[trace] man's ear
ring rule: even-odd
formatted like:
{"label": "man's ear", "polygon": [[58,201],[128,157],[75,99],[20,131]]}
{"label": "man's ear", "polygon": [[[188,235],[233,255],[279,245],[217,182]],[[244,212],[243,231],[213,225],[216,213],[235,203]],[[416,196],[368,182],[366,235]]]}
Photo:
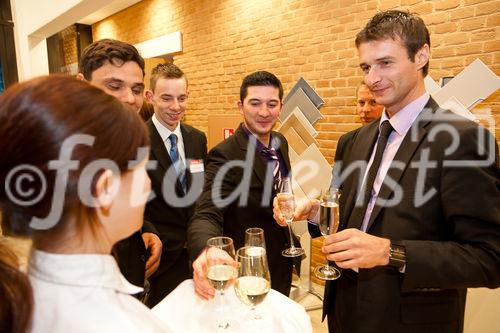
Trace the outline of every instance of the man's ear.
{"label": "man's ear", "polygon": [[429,61],[430,55],[430,51],[429,46],[428,44],[424,44],[417,52],[415,56],[415,62],[419,70],[423,68]]}
{"label": "man's ear", "polygon": [[153,96],[154,96],[153,92],[149,89],[145,89],[144,94],[146,98],[149,103],[153,103]]}
{"label": "man's ear", "polygon": [[76,79],[84,81],[86,81],[86,80],[83,74],[82,73],[78,73],[76,76]]}
{"label": "man's ear", "polygon": [[237,106],[239,110],[241,115],[245,114],[243,112],[243,105],[242,101],[238,100],[237,102]]}
{"label": "man's ear", "polygon": [[99,176],[96,182],[95,187],[95,191],[96,195],[94,199],[95,201],[96,207],[108,212],[117,193],[116,194],[117,190],[113,187],[116,186],[112,171],[106,168]]}

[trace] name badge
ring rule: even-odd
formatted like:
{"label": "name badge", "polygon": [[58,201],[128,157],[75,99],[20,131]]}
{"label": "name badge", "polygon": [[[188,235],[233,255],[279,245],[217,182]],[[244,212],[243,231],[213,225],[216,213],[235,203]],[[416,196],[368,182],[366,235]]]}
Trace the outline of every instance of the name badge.
{"label": "name badge", "polygon": [[197,160],[195,159],[189,161],[189,166],[190,172],[191,174],[196,173],[203,172],[204,170],[204,164],[202,159]]}

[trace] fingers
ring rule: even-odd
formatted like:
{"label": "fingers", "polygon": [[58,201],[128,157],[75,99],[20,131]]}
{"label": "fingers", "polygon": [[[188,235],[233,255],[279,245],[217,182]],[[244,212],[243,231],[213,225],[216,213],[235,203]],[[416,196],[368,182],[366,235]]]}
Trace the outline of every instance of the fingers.
{"label": "fingers", "polygon": [[278,207],[278,199],[276,196],[273,200],[273,216],[277,223],[281,226],[288,226],[282,217],[282,216]]}
{"label": "fingers", "polygon": [[146,263],[146,273],[145,271],[146,278],[149,278],[158,268],[160,263],[160,259],[159,257],[155,260],[151,260],[152,258],[151,256]]}
{"label": "fingers", "polygon": [[203,299],[208,300],[214,297],[215,293],[215,289],[211,286],[206,278],[206,273],[205,275],[207,262],[206,250],[205,249],[193,263],[193,279],[196,293],[199,297]]}

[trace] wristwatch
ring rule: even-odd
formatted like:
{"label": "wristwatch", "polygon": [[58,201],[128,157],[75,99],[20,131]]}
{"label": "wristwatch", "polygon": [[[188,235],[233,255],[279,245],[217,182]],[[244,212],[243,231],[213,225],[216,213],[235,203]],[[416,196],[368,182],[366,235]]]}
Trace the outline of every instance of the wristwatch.
{"label": "wristwatch", "polygon": [[399,242],[391,240],[390,243],[389,264],[389,266],[395,267],[400,271],[401,271],[405,268],[406,262],[406,250],[404,246]]}

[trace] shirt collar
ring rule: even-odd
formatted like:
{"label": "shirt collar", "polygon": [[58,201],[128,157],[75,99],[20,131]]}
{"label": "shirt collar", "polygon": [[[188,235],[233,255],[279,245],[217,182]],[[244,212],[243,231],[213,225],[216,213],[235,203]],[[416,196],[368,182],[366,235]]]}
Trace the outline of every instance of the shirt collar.
{"label": "shirt collar", "polygon": [[171,134],[173,133],[177,135],[178,141],[181,141],[182,137],[181,131],[180,128],[180,121],[178,124],[174,130],[175,131],[172,131],[165,126],[160,122],[156,116],[156,114],[153,114],[152,119],[153,123],[161,137],[163,142],[166,142]]}
{"label": "shirt collar", "polygon": [[263,148],[273,148],[278,151],[279,145],[272,132],[270,134],[270,143],[269,147],[265,147],[255,134],[254,134],[246,127],[245,123],[242,123],[242,128],[249,139],[251,135],[252,136],[254,137],[256,141],[256,147],[259,152],[261,152]]}
{"label": "shirt collar", "polygon": [[29,261],[28,271],[30,276],[45,281],[64,285],[80,287],[91,287],[112,289],[122,293],[131,294],[136,294],[144,290],[129,283],[121,273],[115,260],[111,255],[91,254],[55,254],[33,249]]}
{"label": "shirt collar", "polygon": [[408,131],[417,117],[423,109],[427,103],[430,97],[429,93],[425,92],[425,93],[407,105],[394,115],[390,119],[387,115],[385,109],[382,114],[379,125],[379,129],[383,121],[388,120],[392,126],[394,130],[401,136],[405,136]]}

